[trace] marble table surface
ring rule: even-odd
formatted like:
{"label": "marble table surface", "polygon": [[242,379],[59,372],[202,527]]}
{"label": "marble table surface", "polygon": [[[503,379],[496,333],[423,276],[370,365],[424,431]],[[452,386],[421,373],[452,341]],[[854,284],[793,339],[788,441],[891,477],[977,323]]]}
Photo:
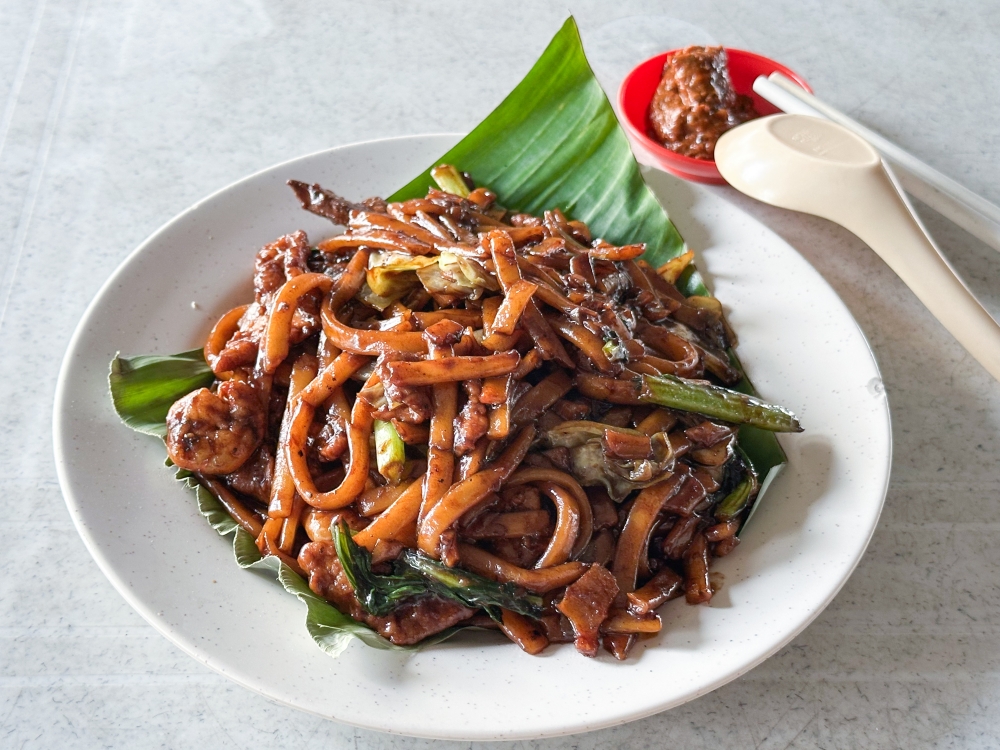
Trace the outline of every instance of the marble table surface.
{"label": "marble table surface", "polygon": [[[0,13],[0,378],[0,516],[7,531],[0,549],[0,747],[412,748],[448,745],[354,729],[273,704],[204,668],[154,632],[118,595],[91,559],[70,522],[55,476],[51,442],[51,410],[58,366],[75,324],[99,286],[131,249],[177,212],[229,182],[271,164],[334,145],[386,136],[467,130],[489,111],[521,77],[569,12],[576,16],[585,36],[621,16],[665,13],[700,26],[722,42],[777,58],[803,74],[821,96],[993,201],[1000,204],[1000,5],[994,2],[718,0],[697,3],[579,0],[563,3],[287,2],[252,0],[6,0]],[[614,729],[518,745],[533,748],[985,748],[1000,745],[1000,523],[991,515],[1000,495],[1000,388],[858,239],[825,221],[766,207],[719,188],[795,246],[840,293],[869,339],[882,369],[894,423],[893,475],[884,512],[868,553],[832,606],[786,648],[747,675],[680,708]],[[948,257],[994,315],[1000,314],[1000,255],[928,210],[921,213]]]}

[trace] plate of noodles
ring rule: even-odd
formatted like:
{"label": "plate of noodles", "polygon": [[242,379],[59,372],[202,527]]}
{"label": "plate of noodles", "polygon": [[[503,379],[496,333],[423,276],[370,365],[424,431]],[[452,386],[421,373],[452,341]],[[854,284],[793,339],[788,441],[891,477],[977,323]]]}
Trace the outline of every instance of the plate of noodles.
{"label": "plate of noodles", "polygon": [[533,211],[508,209],[489,185],[445,162],[429,173],[434,181],[405,199],[384,200],[460,139],[436,134],[354,144],[299,158],[237,181],[174,218],[131,254],[97,294],[71,341],[58,382],[54,423],[56,462],[68,508],[87,547],[117,589],[157,630],[202,663],[273,700],[355,726],[440,739],[517,739],[586,731],[649,715],[695,698],[744,673],[787,643],[831,601],[857,564],[876,525],[888,479],[892,432],[879,372],[863,335],[834,291],[793,248],[712,189],[688,187],[658,173],[646,178],[678,227],[701,228],[697,255],[683,246],[654,268],[643,244],[603,240],[588,223],[552,204]]}

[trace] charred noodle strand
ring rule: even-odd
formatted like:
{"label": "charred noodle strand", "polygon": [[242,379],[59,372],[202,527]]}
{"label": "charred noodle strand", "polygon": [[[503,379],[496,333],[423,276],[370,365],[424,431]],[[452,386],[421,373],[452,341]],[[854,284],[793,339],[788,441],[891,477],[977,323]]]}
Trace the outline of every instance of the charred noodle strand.
{"label": "charred noodle strand", "polygon": [[384,214],[362,211],[352,212],[348,226],[349,231],[356,234],[371,230],[383,229],[407,235],[416,240],[430,246],[441,240],[441,236],[436,236],[431,232],[417,225],[400,220]]}
{"label": "charred noodle strand", "polygon": [[444,228],[431,216],[422,210],[417,210],[411,221],[412,224],[423,228],[440,240],[442,240],[451,244],[452,241],[450,236]]}
{"label": "charred noodle strand", "polygon": [[504,230],[510,237],[515,246],[519,248],[525,245],[541,242],[545,239],[545,233],[542,227],[536,226],[526,226],[522,227],[505,227]]}
{"label": "charred noodle strand", "polygon": [[396,499],[391,505],[368,526],[353,537],[354,541],[360,546],[373,550],[376,542],[380,540],[391,540],[414,524],[417,518],[421,503],[423,482],[419,479],[410,484]]}
{"label": "charred noodle strand", "polygon": [[[357,212],[351,216],[350,229],[357,231],[367,232],[380,229],[392,231],[409,237],[432,248],[438,252],[447,251],[463,251],[467,253],[470,249],[468,246],[460,245],[449,238],[447,234],[439,225],[433,229],[416,222],[407,222],[382,214],[367,212]],[[429,219],[426,213],[417,211],[418,215],[422,213]]]}
{"label": "charred noodle strand", "polygon": [[321,328],[319,335],[317,346],[317,356],[320,370],[325,369],[340,352],[327,338]]}
{"label": "charred noodle strand", "polygon": [[[678,363],[658,357],[649,355],[644,355],[637,361],[633,361],[629,363],[629,367],[644,374],[658,376],[664,374],[676,375],[686,377],[694,377],[700,374],[695,368],[678,367]],[[637,365],[643,365],[639,368]]]}
{"label": "charred noodle strand", "polygon": [[620,246],[616,246],[599,242],[596,247],[587,248],[587,253],[596,258],[612,261],[628,261],[637,258],[645,252],[645,244],[636,244]]}
{"label": "charred noodle strand", "polygon": [[601,632],[611,634],[654,634],[659,632],[663,626],[659,616],[653,614],[641,617],[625,611],[617,610],[612,610],[608,617],[601,625]]}
{"label": "charred noodle strand", "polygon": [[318,273],[305,273],[294,277],[285,282],[275,295],[268,318],[264,334],[262,338],[258,360],[259,368],[263,373],[272,374],[288,355],[290,344],[289,339],[292,320],[299,299],[305,294],[315,289],[321,289],[325,294],[331,287],[333,282],[327,275]]}
{"label": "charred noodle strand", "polygon": [[[295,485],[289,468],[285,451],[279,449],[276,453],[268,511],[268,516],[285,518],[292,514],[295,495]],[[304,353],[295,360],[290,377],[288,399],[279,432],[278,447],[287,443],[292,420],[292,407],[294,399],[303,388],[315,377],[317,365],[316,356]]]}
{"label": "charred noodle strand", "polygon": [[[407,483],[394,486],[390,485],[375,485],[370,479],[364,490],[355,501],[358,512],[363,516],[368,517],[377,516],[386,510],[410,485]],[[322,513],[323,511],[312,511]]]}
{"label": "charred noodle strand", "polygon": [[[543,358],[554,360],[569,368],[575,368],[574,364],[560,341],[542,315],[534,300],[530,300],[521,317],[522,324],[533,339],[536,346],[542,354]],[[484,245],[489,248],[498,280],[506,295],[517,281],[522,280],[516,257],[514,245],[509,236],[503,230],[492,230],[484,236]]]}
{"label": "charred noodle strand", "polygon": [[573,380],[564,370],[557,370],[542,380],[516,402],[512,417],[512,421],[517,424],[533,420],[557,401],[573,387]]}
{"label": "charred noodle strand", "polygon": [[295,572],[299,577],[307,578],[305,573],[298,563],[296,559],[282,550],[278,545],[274,535],[270,534],[264,534],[262,531],[262,538],[258,539],[258,545],[261,549],[262,555],[276,557]]}
{"label": "charred noodle strand", "polygon": [[535,567],[539,569],[552,567],[568,560],[579,535],[581,513],[579,504],[573,495],[561,486],[550,482],[540,482],[539,487],[553,502],[557,511],[557,522],[547,548],[540,559],[536,563]]}
{"label": "charred noodle strand", "polygon": [[499,557],[472,545],[458,543],[458,549],[462,565],[473,572],[495,581],[503,583],[513,583],[533,593],[542,594],[570,584],[586,572],[588,566],[580,562],[567,562],[553,567],[537,570],[525,569],[508,562]]}
{"label": "charred noodle strand", "polygon": [[[228,342],[239,328],[239,322],[249,305],[243,305],[231,309],[220,318],[213,328],[204,347],[204,354],[207,364],[215,371],[219,356]],[[222,374],[216,371],[216,375]]]}
{"label": "charred noodle strand", "polygon": [[342,386],[334,389],[331,395],[326,402],[327,413],[326,418],[327,425],[336,426],[336,442],[329,447],[332,453],[327,456],[334,460],[340,456],[346,448],[347,432],[347,426],[350,420],[351,408]]}
{"label": "charred noodle strand", "polygon": [[522,430],[493,464],[450,488],[433,508],[429,509],[418,530],[418,542],[420,550],[433,557],[438,557],[441,535],[461,518],[464,513],[473,508],[490,494],[496,492],[524,458],[535,436],[535,427],[529,425]]}
{"label": "charred noodle strand", "polygon": [[600,372],[608,374],[614,373],[616,368],[607,357],[603,350],[603,343],[601,339],[581,325],[573,323],[561,316],[548,316],[546,319],[550,326],[561,336],[572,343],[589,358]]}
{"label": "charred noodle strand", "polygon": [[196,478],[224,507],[229,515],[246,531],[256,538],[261,533],[262,525],[256,516],[239,500],[235,496],[225,484],[211,477],[196,472]]}
{"label": "charred noodle strand", "polygon": [[578,310],[578,306],[573,304],[570,300],[561,293],[546,284],[540,284],[535,294],[536,297],[546,304],[565,314],[571,314]]}
{"label": "charred noodle strand", "polygon": [[483,317],[482,311],[456,308],[427,312],[414,312],[413,315],[419,329],[425,329],[442,320],[450,320],[458,323],[464,327],[478,328],[482,325]]}
{"label": "charred noodle strand", "polygon": [[501,616],[500,628],[508,638],[528,654],[537,655],[547,647],[549,642],[539,622],[530,619],[524,616],[506,609],[502,609]]}
{"label": "charred noodle strand", "polygon": [[[319,492],[310,474],[306,457],[309,428],[316,408],[306,402],[300,395],[294,402],[292,421],[287,443],[283,446],[297,491],[310,506],[322,510],[334,510],[351,504],[364,489],[368,474],[370,462],[369,446],[374,423],[371,408],[365,399],[357,398],[352,409],[348,432],[349,464],[343,482],[335,489],[328,492]],[[375,376],[368,380],[369,385]]]}
{"label": "charred noodle strand", "polygon": [[594,399],[622,405],[641,405],[646,402],[642,399],[644,391],[642,376],[626,373],[616,378],[609,377],[587,373],[578,373],[576,377],[576,386],[581,395]]}
{"label": "charred noodle strand", "polygon": [[525,467],[519,469],[507,480],[506,485],[511,486],[528,483],[539,482],[548,482],[559,486],[570,492],[577,502],[580,513],[578,538],[570,555],[575,558],[590,541],[593,533],[593,511],[588,496],[576,479],[568,473],[559,470],[539,467]]}
{"label": "charred noodle strand", "polygon": [[266,555],[271,554],[268,549],[278,549],[277,544],[274,540],[279,535],[283,519],[270,517],[262,524],[261,531],[256,540],[256,545],[262,555]]}
{"label": "charred noodle strand", "polygon": [[488,438],[484,437],[477,442],[472,452],[463,457],[458,466],[456,472],[457,476],[455,481],[463,481],[479,471],[485,463],[486,453],[490,442]]}
{"label": "charred noodle strand", "polygon": [[671,363],[668,373],[682,377],[694,377],[700,373],[701,358],[696,348],[691,344],[680,337],[660,327],[641,323],[636,332],[637,337],[642,341],[661,354]]}
{"label": "charred noodle strand", "polygon": [[635,591],[626,593],[628,601],[628,611],[638,616],[648,615],[665,602],[681,595],[684,590],[684,579],[668,567],[664,567],[654,575],[652,579]]}
{"label": "charred noodle strand", "polygon": [[505,438],[509,435],[511,429],[510,410],[510,404],[505,402],[492,407],[489,413],[489,424],[487,435],[491,440],[501,440]]}
{"label": "charred noodle strand", "polygon": [[532,296],[538,289],[538,285],[522,280],[518,280],[510,288],[497,311],[492,327],[493,331],[505,335],[509,335],[513,333],[526,307],[530,303]]}
{"label": "charred noodle strand", "polygon": [[483,380],[482,388],[480,396],[480,401],[485,404],[490,405],[496,405],[506,403],[508,400],[511,388],[511,382],[512,378],[509,376],[493,376]]}
{"label": "charred noodle strand", "polygon": [[400,332],[357,329],[342,324],[337,318],[327,298],[322,307],[323,329],[328,339],[341,350],[372,356],[377,356],[384,353],[413,353],[420,354],[426,352],[426,344],[420,332]]}
{"label": "charred noodle strand", "polygon": [[[349,377],[362,367],[369,361],[368,357],[348,352],[342,352],[316,377],[302,389],[302,399],[315,408],[322,404],[333,395],[335,391],[347,381]],[[297,394],[289,393],[289,400]]]}
{"label": "charred noodle strand", "polygon": [[370,254],[370,250],[363,248],[355,252],[344,271],[339,278],[332,295],[328,297],[324,304],[324,312],[328,307],[331,313],[336,313],[344,304],[358,293],[366,281],[366,275]]}
{"label": "charred noodle strand", "polygon": [[642,360],[630,362],[628,366],[633,372],[645,375],[658,375],[662,374],[662,370],[649,363],[643,358]]}
{"label": "charred noodle strand", "polygon": [[618,583],[620,604],[625,606],[627,593],[636,590],[636,581],[642,558],[647,554],[648,541],[658,514],[668,499],[676,493],[689,473],[685,468],[681,468],[667,479],[642,490],[633,503],[619,537],[611,570]]}
{"label": "charred noodle strand", "polygon": [[325,252],[337,253],[345,249],[361,247],[374,248],[405,253],[412,255],[426,255],[434,251],[434,247],[396,232],[374,230],[361,233],[345,234],[325,241],[319,244],[319,249]]}
{"label": "charred noodle strand", "polygon": [[[427,470],[423,483],[422,502],[419,515],[421,522],[441,498],[452,484],[454,473],[454,424],[458,411],[458,384],[454,382],[443,382],[432,385],[432,400],[433,406],[428,443]],[[446,358],[451,353],[446,345],[433,345],[433,337],[438,329],[427,333],[431,361],[437,361]],[[448,324],[443,321],[435,324],[444,330]],[[452,339],[457,333],[452,329]]]}
{"label": "charred noodle strand", "polygon": [[521,380],[544,363],[538,349],[532,349],[523,355],[517,369],[512,374],[513,380]]}
{"label": "charred noodle strand", "polygon": [[295,496],[291,512],[283,519],[278,539],[278,545],[279,549],[286,553],[290,553],[293,549],[303,510],[304,504],[300,497]]}
{"label": "charred noodle strand", "polygon": [[409,445],[423,445],[428,443],[429,439],[429,426],[426,424],[412,424],[401,422],[398,420],[392,420],[392,423],[403,442]]}
{"label": "charred noodle strand", "polygon": [[472,218],[476,220],[480,228],[491,227],[502,228],[505,232],[510,226],[486,214],[474,210],[470,212]]}
{"label": "charred noodle strand", "polygon": [[483,325],[485,337],[482,342],[484,347],[493,351],[506,351],[514,348],[517,344],[520,337],[518,333],[510,334],[502,334],[493,330],[493,326],[502,301],[501,297],[489,297],[483,301],[482,312]]}
{"label": "charred noodle strand", "polygon": [[[562,276],[554,269],[544,265],[541,259],[533,256],[522,256],[518,258],[518,265],[522,272],[535,277],[535,280],[544,282],[543,284],[553,290],[560,290],[565,288],[566,283]],[[570,258],[567,265],[572,267],[574,259]]]}
{"label": "charred noodle strand", "polygon": [[704,534],[696,533],[684,555],[685,583],[685,596],[688,604],[698,604],[705,603],[711,600],[713,592],[709,575],[709,554],[706,540]]}
{"label": "charred noodle strand", "polygon": [[413,362],[403,361],[390,362],[386,365],[392,382],[397,385],[410,387],[430,385],[450,381],[462,381],[508,374],[515,370],[520,361],[520,356],[516,350],[503,353],[485,356],[457,356],[440,359]]}

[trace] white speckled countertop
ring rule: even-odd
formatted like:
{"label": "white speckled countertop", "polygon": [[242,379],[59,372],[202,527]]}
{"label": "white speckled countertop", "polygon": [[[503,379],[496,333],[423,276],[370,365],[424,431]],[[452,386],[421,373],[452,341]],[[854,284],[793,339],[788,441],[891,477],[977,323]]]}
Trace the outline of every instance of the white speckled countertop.
{"label": "white speckled countertop", "polygon": [[[411,748],[446,745],[352,729],[272,704],[202,667],[153,631],[118,595],[93,563],[73,528],[56,483],[51,444],[51,405],[59,362],[78,318],[105,278],[138,242],[191,203],[251,171],[328,146],[386,136],[466,130],[488,112],[524,73],[570,11],[585,33],[624,15],[666,13],[698,25],[726,44],[762,52],[802,73],[822,97],[1000,204],[1000,5],[988,1],[944,4],[887,0],[878,3],[765,1],[504,3],[305,2],[96,0],[7,0],[0,15],[0,378],[0,507],[6,530],[0,550],[0,747]],[[858,239],[824,221],[775,209],[726,193],[794,245],[840,293],[870,340],[883,372],[894,424],[893,477],[882,519],[865,559],[832,605],[790,645],[743,678],[678,709],[618,728],[518,746],[534,748],[985,748],[1000,745],[1000,525],[993,516],[1000,491],[1000,388]],[[1000,255],[929,211],[922,214],[949,258],[994,315],[1000,314]]]}

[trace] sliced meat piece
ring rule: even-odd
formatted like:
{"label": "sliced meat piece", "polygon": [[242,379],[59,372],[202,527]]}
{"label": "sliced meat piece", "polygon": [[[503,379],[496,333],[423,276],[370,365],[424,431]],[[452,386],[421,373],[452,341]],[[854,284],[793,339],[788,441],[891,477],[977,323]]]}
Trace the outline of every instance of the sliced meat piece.
{"label": "sliced meat piece", "polygon": [[587,656],[596,657],[600,643],[599,629],[619,591],[619,587],[613,574],[602,566],[595,564],[590,566],[587,572],[568,587],[556,608],[569,619],[575,634],[575,644],[578,651]]}
{"label": "sliced meat piece", "polygon": [[[218,374],[253,365],[257,358],[259,343],[267,323],[269,305],[273,296],[289,278],[308,272],[309,242],[305,232],[297,231],[264,246],[256,255],[254,277],[255,303],[250,305],[240,319],[237,330],[223,348],[213,366],[213,370]],[[299,309],[295,311],[290,336],[292,344],[298,343],[318,331],[321,324],[319,310],[322,295],[310,292],[302,298]]]}
{"label": "sliced meat piece", "polygon": [[477,441],[487,433],[489,426],[489,420],[487,407],[481,403],[481,380],[466,381],[463,385],[467,395],[467,400],[455,421],[454,442],[454,450],[457,455],[465,455],[473,450]]}
{"label": "sliced meat piece", "polygon": [[218,374],[235,370],[239,368],[252,367],[256,361],[260,339],[267,322],[266,310],[262,304],[256,302],[248,307],[239,321],[237,332],[227,342],[220,353],[214,365],[213,371]]}
{"label": "sliced meat piece", "polygon": [[709,448],[721,442],[733,434],[733,428],[706,420],[692,427],[685,429],[684,433],[695,447]]}
{"label": "sliced meat piece", "polygon": [[308,238],[305,232],[300,230],[280,238],[260,249],[255,259],[254,288],[257,302],[266,304],[270,297],[289,279],[308,271],[308,259],[309,251]]}
{"label": "sliced meat piece", "polygon": [[295,180],[289,180],[288,184],[292,189],[304,209],[322,217],[327,218],[337,225],[347,226],[352,210],[360,211],[377,209],[377,203],[356,204],[345,199],[330,191],[324,189],[318,184],[311,185]]}
{"label": "sliced meat piece", "polygon": [[234,490],[242,494],[252,497],[265,505],[269,504],[274,467],[274,454],[270,445],[264,443],[257,450],[238,470],[224,477],[226,484]]}

